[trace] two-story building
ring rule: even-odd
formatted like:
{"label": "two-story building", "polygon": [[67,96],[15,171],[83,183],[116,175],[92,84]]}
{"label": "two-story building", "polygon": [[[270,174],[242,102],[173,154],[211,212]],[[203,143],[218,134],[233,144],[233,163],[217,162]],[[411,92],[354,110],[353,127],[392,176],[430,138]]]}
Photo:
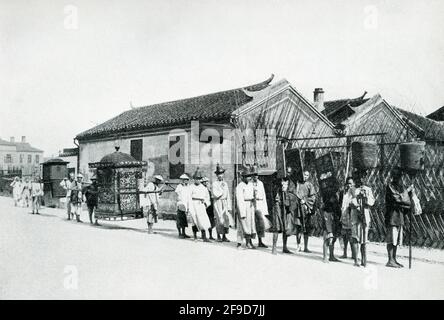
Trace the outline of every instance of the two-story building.
{"label": "two-story building", "polygon": [[26,136],[22,136],[20,142],[16,142],[14,137],[11,137],[9,141],[0,139],[0,171],[5,174],[15,172],[21,172],[22,176],[27,176],[38,175],[40,172],[40,165],[43,160],[43,151],[30,145],[26,140]]}

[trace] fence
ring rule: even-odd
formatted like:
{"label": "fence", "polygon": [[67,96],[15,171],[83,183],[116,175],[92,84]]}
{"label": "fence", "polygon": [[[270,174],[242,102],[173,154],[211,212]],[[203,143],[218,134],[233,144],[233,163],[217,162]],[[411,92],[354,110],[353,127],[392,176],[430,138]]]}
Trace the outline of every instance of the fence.
{"label": "fence", "polygon": [[[314,160],[330,152],[334,154],[334,160],[335,174],[340,184],[345,182],[346,175],[350,175],[353,169],[353,164],[348,156],[351,142],[360,140],[377,140],[379,144],[378,156],[379,164],[376,168],[369,170],[368,184],[373,190],[376,200],[375,206],[372,208],[371,223],[369,235],[369,240],[377,242],[384,242],[386,237],[385,214],[385,188],[390,180],[392,169],[400,164],[398,142],[392,143],[385,143],[383,134],[379,137],[375,135],[369,139],[369,136],[344,137],[343,139],[336,139],[334,143],[319,145],[311,147],[307,145],[299,149],[302,162],[305,169],[311,172],[316,190],[320,190],[317,173],[316,165]],[[404,185],[414,184],[423,209],[423,214],[419,216],[413,216],[411,241],[414,246],[437,248],[444,249],[444,146],[439,143],[428,142],[426,146],[425,159],[425,170],[414,176],[404,176]],[[314,236],[322,235],[321,199],[318,197],[314,222]],[[410,240],[409,229],[404,228],[404,244],[408,244]],[[410,223],[408,214],[406,216],[406,227]],[[339,143],[345,139],[347,143]]]}

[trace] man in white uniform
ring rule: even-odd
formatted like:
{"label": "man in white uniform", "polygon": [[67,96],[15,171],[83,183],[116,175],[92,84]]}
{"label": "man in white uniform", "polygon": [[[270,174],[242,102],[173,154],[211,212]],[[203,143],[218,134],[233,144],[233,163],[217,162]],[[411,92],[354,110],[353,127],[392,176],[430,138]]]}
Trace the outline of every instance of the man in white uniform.
{"label": "man in white uniform", "polygon": [[266,217],[269,213],[268,212],[268,206],[266,200],[266,195],[263,183],[258,178],[258,171],[256,166],[252,166],[251,171],[252,179],[250,183],[252,184],[254,197],[254,201],[253,201],[255,212],[255,221],[256,229],[258,237],[258,247],[267,248],[267,246],[263,243],[262,238],[265,237],[265,232],[271,227],[270,223]]}
{"label": "man in white uniform", "polygon": [[216,222],[217,240],[219,241],[230,242],[226,237],[229,231],[229,227],[234,225],[233,219],[231,215],[232,206],[231,201],[230,193],[229,189],[228,184],[224,179],[224,175],[225,169],[221,168],[218,163],[215,173],[217,177],[217,181],[213,182],[212,190],[213,194],[214,204],[214,210]]}
{"label": "man in white uniform", "polygon": [[[239,223],[238,228],[242,228],[242,235],[246,241],[246,247],[250,249],[256,249],[252,242],[252,240],[256,235],[255,215],[254,202],[254,192],[252,184],[250,183],[251,179],[250,173],[246,170],[243,170],[242,175],[242,180],[236,188],[236,199],[238,210],[238,221]],[[239,234],[238,232],[238,247],[239,245]]]}
{"label": "man in white uniform", "polygon": [[149,182],[145,184],[141,191],[148,193],[141,194],[140,199],[140,204],[143,209],[143,212],[147,217],[148,233],[151,234],[153,233],[153,224],[157,222],[157,214],[159,202],[159,196],[161,192],[161,185],[164,181],[162,175],[154,175],[154,182]]}
{"label": "man in white uniform", "polygon": [[190,179],[188,175],[184,173],[180,177],[182,183],[177,186],[175,191],[177,195],[177,216],[176,221],[177,227],[179,234],[179,238],[191,238],[186,234],[185,230],[188,226],[188,220],[187,218],[190,213],[189,213],[191,201],[191,189],[189,183]]}
{"label": "man in white uniform", "polygon": [[74,174],[72,171],[69,175],[69,178],[66,178],[66,177],[60,182],[60,186],[65,190],[66,190],[66,206],[67,210],[68,220],[71,220],[71,215],[73,219],[73,215],[71,211],[71,186],[74,181]]}
{"label": "man in white uniform", "polygon": [[[202,238],[204,242],[211,242],[206,236],[206,232],[211,226],[209,218],[207,214],[206,208],[210,205],[210,201],[208,189],[200,183],[203,176],[198,168],[193,176],[194,181],[194,185],[191,186],[191,197],[192,199],[190,207],[190,211],[193,222],[196,228],[201,232]],[[194,236],[196,240],[196,233],[195,233]]]}

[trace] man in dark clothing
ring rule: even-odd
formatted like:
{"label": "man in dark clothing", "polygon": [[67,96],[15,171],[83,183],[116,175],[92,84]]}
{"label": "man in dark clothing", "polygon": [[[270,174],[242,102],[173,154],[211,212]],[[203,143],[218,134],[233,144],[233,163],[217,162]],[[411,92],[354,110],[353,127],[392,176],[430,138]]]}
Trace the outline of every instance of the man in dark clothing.
{"label": "man in dark clothing", "polygon": [[411,201],[410,197],[413,191],[413,185],[404,190],[402,183],[402,171],[396,167],[392,174],[392,182],[387,185],[385,197],[386,206],[385,221],[387,229],[387,234],[386,238],[388,257],[387,267],[400,268],[404,266],[397,262],[396,255],[398,245],[402,244],[402,238],[404,222],[404,214],[407,214],[411,207]]}
{"label": "man in dark clothing", "polygon": [[274,203],[271,215],[271,226],[270,230],[273,234],[273,242],[272,253],[276,255],[276,246],[279,233],[282,233],[283,243],[283,253],[292,253],[287,247],[287,238],[291,235],[296,235],[297,230],[296,219],[296,207],[297,205],[296,188],[295,184],[287,177],[285,177],[280,180],[276,189],[277,191],[274,199]]}
{"label": "man in dark clothing", "polygon": [[[344,189],[340,191],[339,200],[339,204],[341,207],[341,235],[343,242],[343,254],[340,258],[347,259],[347,251],[348,245],[350,242],[350,247],[352,247],[351,243],[352,238],[351,211],[351,203],[354,197],[355,193],[355,185],[354,181],[352,177],[347,177],[346,182]],[[352,257],[354,260],[353,251],[352,251]]]}
{"label": "man in dark clothing", "polygon": [[309,236],[312,230],[312,224],[311,219],[314,213],[314,207],[316,199],[316,192],[313,184],[308,180],[311,174],[307,171],[303,171],[303,180],[297,182],[296,187],[296,195],[298,199],[298,204],[296,210],[297,239],[298,251],[302,251],[301,246],[301,240],[302,234],[304,239],[304,252],[311,253],[311,252],[308,248],[308,244]]}
{"label": "man in dark clothing", "polygon": [[340,261],[334,257],[334,246],[336,239],[340,236],[341,228],[340,222],[341,212],[338,199],[337,200],[336,194],[326,195],[328,199],[324,202],[323,215],[323,238],[324,242],[323,247],[323,261],[326,262],[330,261],[337,262]]}
{"label": "man in dark clothing", "polygon": [[[94,213],[94,209],[97,208],[98,202],[98,188],[97,181],[95,177],[91,177],[92,183],[88,186],[84,188],[84,192],[83,192],[85,196],[89,215],[90,223],[93,224],[93,222],[92,217]],[[98,225],[97,219],[95,219],[95,225]]]}

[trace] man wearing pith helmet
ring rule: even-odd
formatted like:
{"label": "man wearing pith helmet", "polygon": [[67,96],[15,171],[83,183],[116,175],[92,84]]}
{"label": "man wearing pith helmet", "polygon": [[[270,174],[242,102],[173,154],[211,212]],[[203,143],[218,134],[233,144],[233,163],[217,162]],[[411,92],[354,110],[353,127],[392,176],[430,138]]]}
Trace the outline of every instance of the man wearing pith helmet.
{"label": "man wearing pith helmet", "polygon": [[179,234],[179,238],[189,238],[184,229],[188,227],[188,220],[187,218],[190,213],[191,195],[191,189],[189,183],[191,178],[185,173],[180,176],[181,183],[177,186],[175,191],[177,195],[177,216],[176,221],[177,227]]}
{"label": "man wearing pith helmet", "polygon": [[82,222],[80,218],[82,212],[83,192],[82,193],[83,187],[83,175],[79,173],[77,176],[77,180],[73,181],[71,185],[71,194],[70,196],[72,212],[75,214],[77,223],[78,222]]}
{"label": "man wearing pith helmet", "polygon": [[153,182],[149,182],[145,184],[141,191],[145,192],[142,196],[140,200],[140,204],[143,209],[144,215],[148,216],[147,217],[148,233],[151,234],[153,233],[153,224],[157,222],[157,216],[159,201],[159,195],[161,192],[161,186],[164,181],[163,177],[160,175],[155,175],[153,178]]}

